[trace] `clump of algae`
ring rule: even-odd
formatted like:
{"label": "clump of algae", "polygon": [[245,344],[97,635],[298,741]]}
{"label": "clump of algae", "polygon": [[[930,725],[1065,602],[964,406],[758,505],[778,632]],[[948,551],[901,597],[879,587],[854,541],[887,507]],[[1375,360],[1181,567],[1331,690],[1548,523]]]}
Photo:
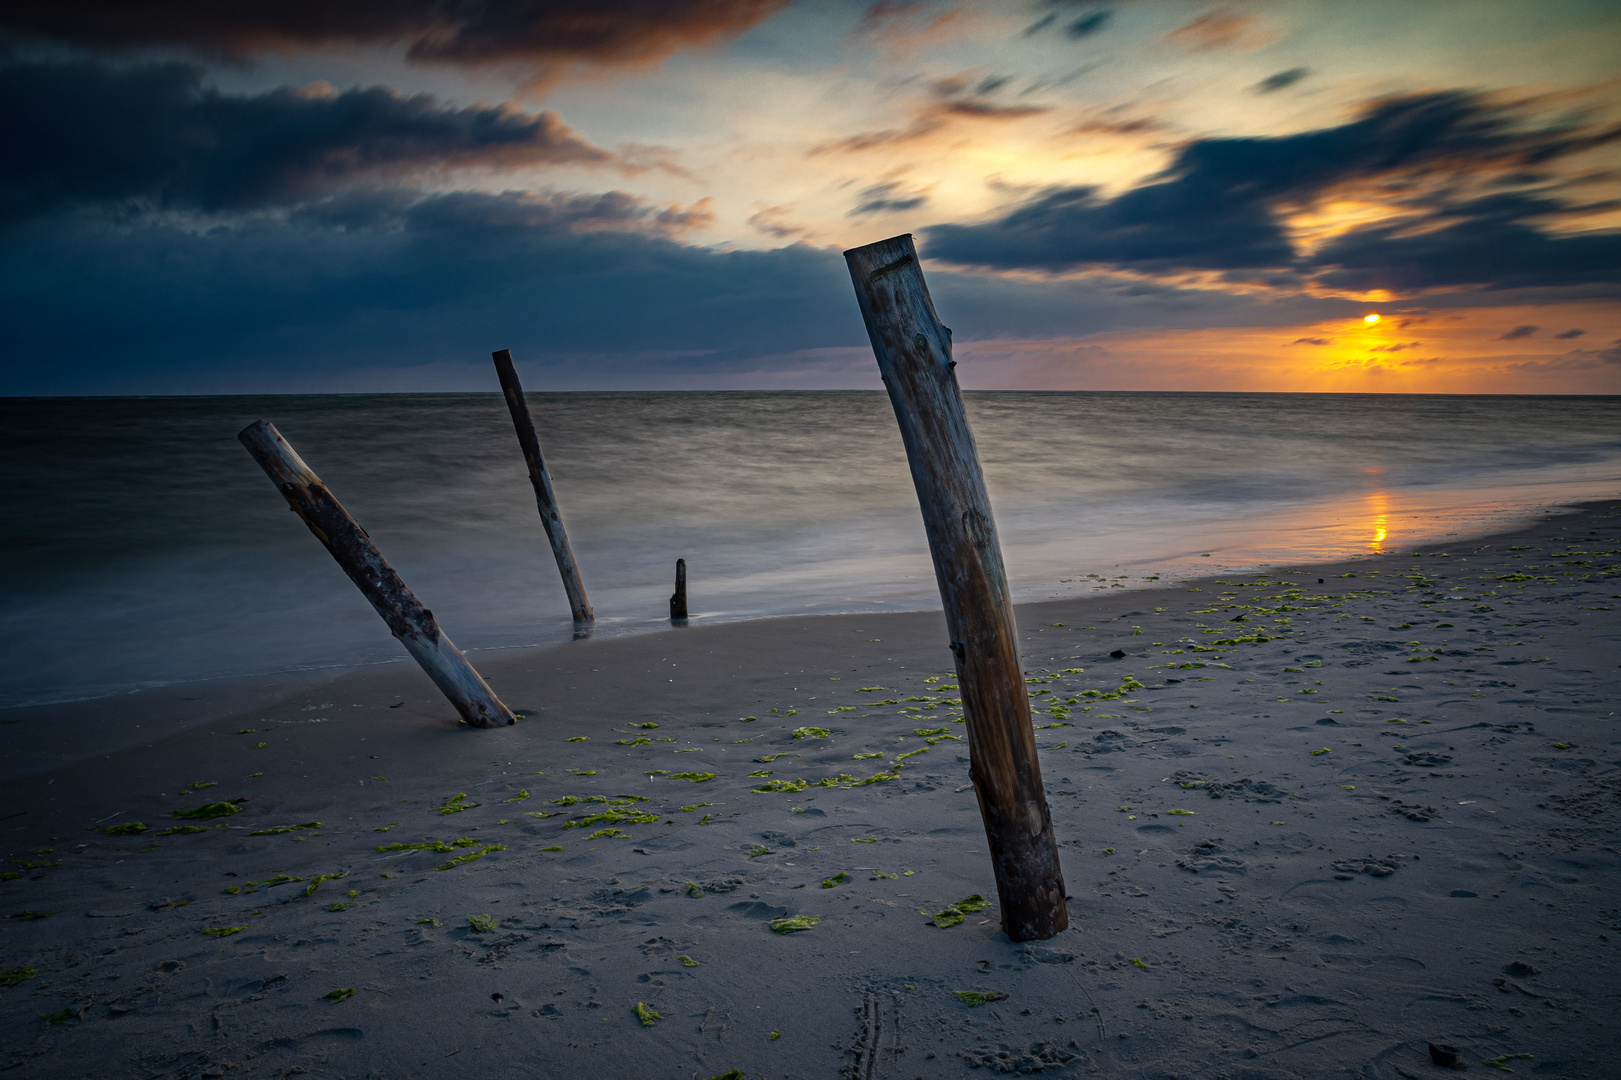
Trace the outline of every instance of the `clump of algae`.
{"label": "clump of algae", "polygon": [[652,1027],[663,1017],[642,1002],[637,1002],[634,1007],[634,1013],[644,1027]]}
{"label": "clump of algae", "polygon": [[322,822],[316,821],[311,821],[293,825],[271,827],[266,829],[249,832],[249,836],[277,835],[312,829],[319,829],[324,827]]}
{"label": "clump of algae", "polygon": [[233,815],[241,811],[241,806],[231,802],[220,801],[206,804],[191,810],[181,810],[173,811],[173,817],[189,820],[206,820]]}
{"label": "clump of algae", "polygon": [[355,988],[349,987],[335,989],[322,996],[324,999],[335,1003],[344,1001],[354,996],[356,992]]}
{"label": "clump of algae", "polygon": [[985,908],[988,902],[979,894],[972,894],[971,896],[946,907],[931,917],[930,921],[935,927],[948,928],[961,924],[968,914],[979,912]]}
{"label": "clump of algae", "polygon": [[497,930],[500,924],[498,919],[488,914],[468,915],[466,919],[472,929],[476,932],[482,933]]}
{"label": "clump of algae", "polygon": [[822,922],[819,916],[811,915],[801,915],[772,920],[769,925],[772,931],[777,934],[786,934],[808,930]]}
{"label": "clump of algae", "polygon": [[117,836],[138,835],[148,831],[148,826],[138,820],[106,826],[101,831],[105,834],[111,836]]}
{"label": "clump of algae", "polygon": [[248,925],[240,926],[204,927],[201,932],[207,935],[217,938],[224,938],[249,929]]}

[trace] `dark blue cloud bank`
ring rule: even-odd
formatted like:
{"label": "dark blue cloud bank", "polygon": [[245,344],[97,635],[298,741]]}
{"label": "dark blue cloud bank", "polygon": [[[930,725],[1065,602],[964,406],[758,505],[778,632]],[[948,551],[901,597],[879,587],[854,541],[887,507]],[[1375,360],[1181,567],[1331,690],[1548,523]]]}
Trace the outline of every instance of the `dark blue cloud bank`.
{"label": "dark blue cloud bank", "polygon": [[[929,229],[932,257],[986,268],[1057,271],[1099,267],[1161,274],[1216,272],[1232,280],[1362,291],[1382,289],[1399,294],[1425,289],[1463,286],[1489,290],[1602,286],[1610,296],[1621,279],[1621,233],[1559,235],[1547,230],[1547,222],[1588,210],[1553,170],[1561,162],[1621,137],[1621,129],[1569,122],[1527,127],[1524,115],[1471,94],[1451,91],[1376,102],[1349,124],[1289,136],[1199,139],[1184,146],[1160,176],[1110,199],[1089,185],[1049,189],[987,223],[936,225]],[[1286,212],[1332,190],[1360,184],[1403,212],[1393,222],[1352,229],[1309,254],[1299,253],[1286,232]]]}
{"label": "dark blue cloud bank", "polygon": [[[766,251],[718,251],[681,240],[705,211],[653,205],[629,193],[446,191],[457,170],[583,166],[612,171],[624,163],[549,113],[451,104],[381,88],[227,94],[209,88],[200,69],[185,63],[127,63],[87,57],[0,61],[0,166],[0,319],[6,327],[0,394],[324,389],[344,372],[364,372],[378,390],[399,388],[389,373],[442,364],[481,370],[490,349],[504,347],[579,386],[670,386],[674,377],[778,372],[804,363],[805,351],[862,345],[865,340],[839,253],[802,244]],[[1578,207],[1552,167],[1613,135],[1576,122],[1540,127],[1466,94],[1380,102],[1351,124],[1277,139],[1203,139],[1186,144],[1163,176],[1110,199],[1084,186],[1044,192],[986,223],[933,225],[921,239],[925,253],[951,264],[930,273],[934,294],[959,338],[1066,336],[1142,326],[1283,325],[1348,311],[1344,302],[1305,297],[1306,284],[1401,290],[1463,285],[1485,294],[1614,295],[1621,259],[1614,234],[1554,235],[1543,224]],[[1280,223],[1284,206],[1347,182],[1399,183],[1426,229],[1377,224],[1344,234],[1307,258],[1293,249]],[[1278,284],[1276,301],[1179,287],[1171,279],[1190,270]],[[1103,272],[1080,280],[1059,275],[1076,269]]]}

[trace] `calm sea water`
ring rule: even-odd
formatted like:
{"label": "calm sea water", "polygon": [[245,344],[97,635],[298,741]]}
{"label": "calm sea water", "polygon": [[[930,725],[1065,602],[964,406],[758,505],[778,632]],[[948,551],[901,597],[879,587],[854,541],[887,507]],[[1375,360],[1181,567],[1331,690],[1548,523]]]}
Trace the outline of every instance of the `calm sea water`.
{"label": "calm sea water", "polygon": [[[9,482],[7,514],[1,515],[0,706],[80,699],[162,683],[310,667],[394,661],[404,652],[234,438],[249,421],[270,418],[337,494],[459,645],[471,651],[568,640],[572,625],[503,402],[496,394],[0,400],[0,460]],[[1621,494],[1621,399],[1124,393],[977,393],[968,401],[1012,579],[1021,599],[1042,599],[1219,569],[1302,563],[1493,531],[1560,503]],[[694,619],[924,608],[939,602],[895,420],[879,392],[531,394],[543,445],[602,634],[665,626],[676,558],[687,559]]]}

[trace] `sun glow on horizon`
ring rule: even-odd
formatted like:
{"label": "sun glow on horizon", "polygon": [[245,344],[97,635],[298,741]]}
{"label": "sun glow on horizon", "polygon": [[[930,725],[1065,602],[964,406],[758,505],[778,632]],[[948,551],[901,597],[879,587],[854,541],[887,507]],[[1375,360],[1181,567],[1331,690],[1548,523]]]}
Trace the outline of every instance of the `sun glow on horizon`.
{"label": "sun glow on horizon", "polygon": [[1370,326],[1379,322],[1380,320],[1380,315],[1376,313],[1370,313],[1364,317],[1364,322]]}

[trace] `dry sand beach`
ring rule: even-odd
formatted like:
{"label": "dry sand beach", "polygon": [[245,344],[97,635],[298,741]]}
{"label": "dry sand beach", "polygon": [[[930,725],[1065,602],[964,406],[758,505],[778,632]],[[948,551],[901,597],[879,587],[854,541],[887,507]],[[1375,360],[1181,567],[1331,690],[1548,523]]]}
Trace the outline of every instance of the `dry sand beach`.
{"label": "dry sand beach", "polygon": [[[1019,608],[1024,653],[1069,892],[1072,929],[1047,942],[1015,946],[1000,932],[985,842],[971,787],[941,616],[935,613],[771,619],[475,656],[475,662],[524,721],[507,730],[461,730],[424,676],[401,663],[300,684],[215,684],[8,713],[1,728],[13,777],[0,796],[6,858],[0,944],[3,1068],[18,1077],[480,1076],[929,1078],[995,1074],[1231,1078],[1439,1076],[1426,1044],[1451,1045],[1474,1073],[1600,1079],[1621,1069],[1618,867],[1621,506],[1603,503],[1502,536],[1322,567],[1293,567]],[[118,724],[150,740],[83,761],[72,752],[80,725]]]}

